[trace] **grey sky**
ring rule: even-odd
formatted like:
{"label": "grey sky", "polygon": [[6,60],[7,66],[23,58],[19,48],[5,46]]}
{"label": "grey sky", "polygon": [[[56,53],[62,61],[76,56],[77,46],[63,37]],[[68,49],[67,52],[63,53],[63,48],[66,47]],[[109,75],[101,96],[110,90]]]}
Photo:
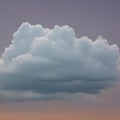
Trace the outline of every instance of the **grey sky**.
{"label": "grey sky", "polygon": [[0,48],[1,52],[0,53],[2,53],[5,47],[9,45],[13,34],[21,24],[21,23],[25,22],[29,22],[32,24],[40,24],[44,26],[44,27],[48,27],[52,28],[56,24],[60,25],[64,25],[66,24],[74,28],[76,32],[78,37],[80,37],[84,35],[86,35],[91,38],[95,40],[98,35],[101,35],[110,41],[110,43],[115,43],[119,45],[120,46],[119,42],[120,36],[119,32],[120,30],[120,13],[119,15],[120,9],[120,1],[118,0],[0,0]]}

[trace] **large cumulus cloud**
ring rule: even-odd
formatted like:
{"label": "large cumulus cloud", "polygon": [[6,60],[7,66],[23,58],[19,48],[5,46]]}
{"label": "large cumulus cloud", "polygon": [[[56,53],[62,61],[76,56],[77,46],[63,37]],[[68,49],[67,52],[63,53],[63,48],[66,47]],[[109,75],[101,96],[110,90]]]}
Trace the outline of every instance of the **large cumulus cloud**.
{"label": "large cumulus cloud", "polygon": [[[0,59],[0,90],[2,94],[0,98],[4,100],[7,99],[12,99],[16,98],[17,100],[40,99],[50,99],[59,98],[56,93],[75,93],[79,92],[86,93],[97,93],[101,90],[107,87],[111,86],[118,77],[119,61],[119,48],[115,45],[109,45],[107,41],[103,37],[98,37],[98,39],[94,41],[85,36],[80,38],[76,38],[74,30],[68,26],[63,26],[61,27],[56,25],[53,29],[44,28],[40,25],[32,25],[28,23],[23,23],[18,29],[16,33],[13,35],[13,39],[11,44],[5,50]],[[12,98],[9,96],[15,96]]]}

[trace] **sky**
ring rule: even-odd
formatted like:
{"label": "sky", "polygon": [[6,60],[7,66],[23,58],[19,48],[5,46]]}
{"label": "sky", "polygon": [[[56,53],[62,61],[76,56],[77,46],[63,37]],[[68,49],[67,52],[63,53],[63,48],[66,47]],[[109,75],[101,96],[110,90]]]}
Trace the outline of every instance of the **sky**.
{"label": "sky", "polygon": [[120,0],[44,0],[20,0],[22,1],[14,0],[0,0],[0,51],[0,107],[0,119],[5,120],[19,120],[23,119],[30,120],[36,119],[53,120],[81,120],[119,120],[120,118],[120,93],[119,95],[120,87],[120,53],[119,51],[120,45],[119,41],[120,37],[119,33],[120,29],[120,13],[119,15],[120,7]]}

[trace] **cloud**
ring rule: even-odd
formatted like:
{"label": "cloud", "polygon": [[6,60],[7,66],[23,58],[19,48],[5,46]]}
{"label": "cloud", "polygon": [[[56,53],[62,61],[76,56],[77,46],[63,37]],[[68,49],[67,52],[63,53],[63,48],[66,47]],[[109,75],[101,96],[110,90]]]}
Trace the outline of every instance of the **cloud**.
{"label": "cloud", "polygon": [[[0,59],[0,90],[2,91],[2,95],[0,95],[1,99],[9,99],[12,95],[15,100],[15,97],[20,100],[39,99],[47,99],[52,98],[54,99],[57,94],[62,93],[88,93],[92,94],[94,93],[98,93],[102,90],[114,84],[115,80],[119,79],[118,78],[119,70],[119,49],[116,44],[110,45],[107,40],[101,37],[94,41],[85,36],[80,38],[76,38],[75,33],[73,29],[66,25],[61,27],[56,25],[53,29],[44,28],[40,25],[32,25],[28,23],[24,23],[18,28],[17,32],[13,35],[13,39],[11,44],[5,50]],[[26,99],[24,92],[29,95]]]}

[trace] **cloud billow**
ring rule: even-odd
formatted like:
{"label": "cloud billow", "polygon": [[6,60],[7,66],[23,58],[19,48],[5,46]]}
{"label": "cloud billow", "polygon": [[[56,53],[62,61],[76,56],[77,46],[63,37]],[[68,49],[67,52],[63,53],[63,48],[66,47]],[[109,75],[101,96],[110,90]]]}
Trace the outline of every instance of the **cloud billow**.
{"label": "cloud billow", "polygon": [[[13,36],[13,40],[11,44],[5,50],[0,59],[0,93],[1,99],[6,100],[4,99],[11,100],[18,100],[51,99],[59,98],[56,93],[75,93],[79,92],[86,93],[97,93],[101,90],[107,87],[111,86],[118,77],[119,57],[119,48],[115,45],[109,45],[107,41],[103,37],[98,37],[98,39],[94,41],[85,36],[80,38],[76,38],[75,33],[73,29],[66,25],[61,27],[56,25],[53,29],[44,28],[40,25],[32,25],[28,23],[23,23],[18,29],[16,33]],[[16,92],[20,93],[16,95]]]}

